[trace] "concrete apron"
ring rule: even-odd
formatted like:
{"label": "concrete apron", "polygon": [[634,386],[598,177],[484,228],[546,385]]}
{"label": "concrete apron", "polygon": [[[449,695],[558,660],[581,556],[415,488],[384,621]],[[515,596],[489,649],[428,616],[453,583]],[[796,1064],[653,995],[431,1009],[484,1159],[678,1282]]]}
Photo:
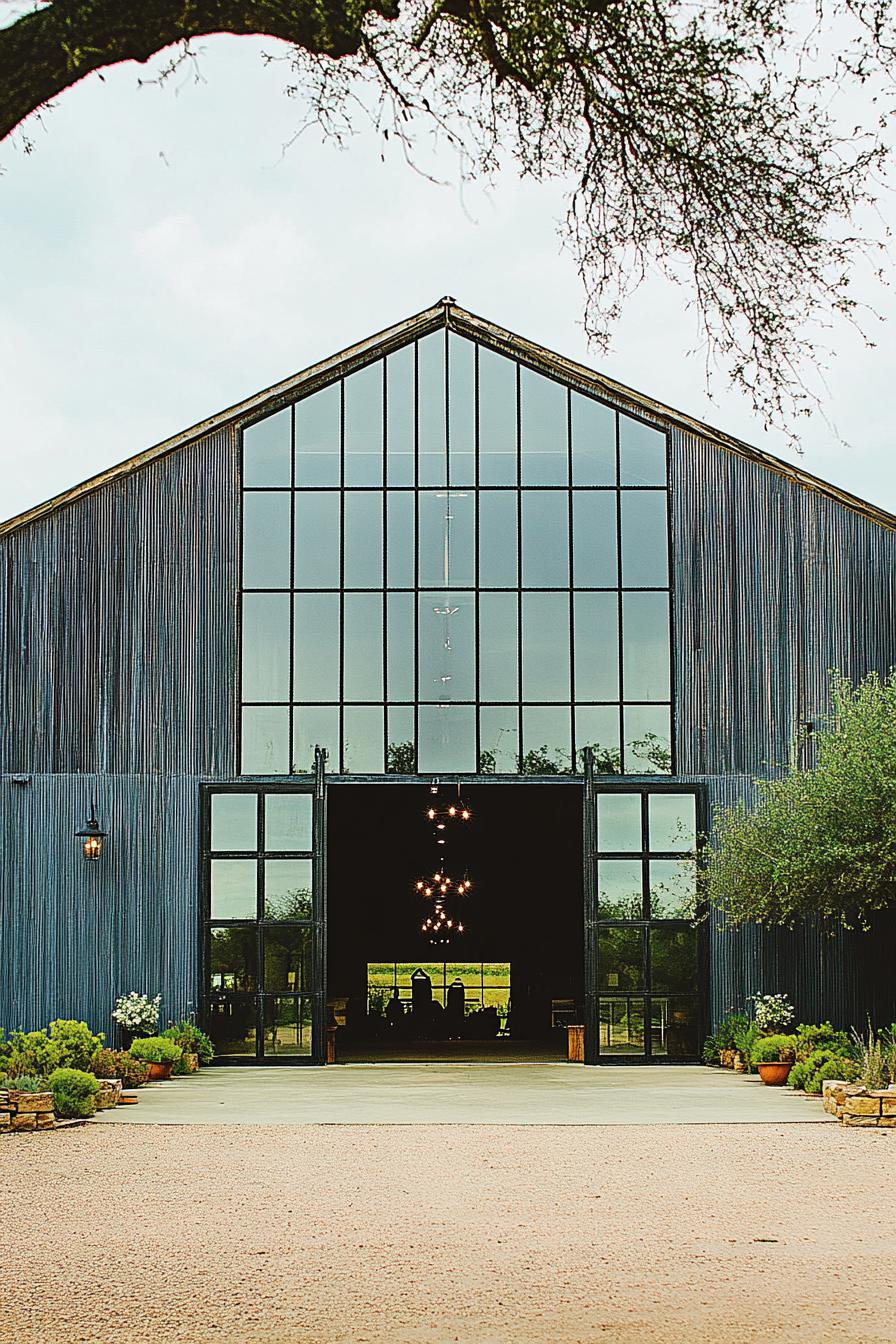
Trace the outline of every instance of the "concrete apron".
{"label": "concrete apron", "polygon": [[243,1125],[445,1125],[631,1125],[837,1123],[822,1110],[820,1099],[806,1099],[787,1088],[765,1087],[758,1078],[699,1066],[585,1066],[564,1064],[489,1064],[385,1064],[318,1067],[215,1067],[136,1090],[138,1104],[98,1113],[96,1123],[110,1124]]}

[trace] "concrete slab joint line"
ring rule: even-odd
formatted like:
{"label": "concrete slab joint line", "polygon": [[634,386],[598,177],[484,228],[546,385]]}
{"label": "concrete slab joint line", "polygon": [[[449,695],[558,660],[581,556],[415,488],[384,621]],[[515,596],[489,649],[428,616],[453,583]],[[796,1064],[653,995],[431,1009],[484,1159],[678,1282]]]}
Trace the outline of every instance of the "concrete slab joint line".
{"label": "concrete slab joint line", "polygon": [[180,1125],[425,1125],[590,1126],[836,1123],[819,1102],[813,1106],[796,1105],[789,1090],[764,1088],[760,1082],[693,1066],[604,1066],[592,1070],[565,1064],[480,1065],[400,1065],[378,1064],[295,1069],[222,1067],[203,1070],[199,1075],[140,1088],[138,1106],[104,1111],[94,1123]]}

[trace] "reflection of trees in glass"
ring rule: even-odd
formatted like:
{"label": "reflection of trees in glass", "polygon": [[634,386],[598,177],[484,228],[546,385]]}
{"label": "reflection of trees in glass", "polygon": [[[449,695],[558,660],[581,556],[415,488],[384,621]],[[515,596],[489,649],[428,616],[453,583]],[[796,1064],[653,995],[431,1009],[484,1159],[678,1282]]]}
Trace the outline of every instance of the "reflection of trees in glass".
{"label": "reflection of trees in glass", "polygon": [[496,757],[494,752],[486,750],[480,751],[478,763],[478,773],[485,774],[496,774]]}
{"label": "reflection of trees in glass", "polygon": [[629,745],[629,750],[632,755],[645,761],[651,765],[657,773],[670,773],[672,764],[671,751],[669,745],[655,733],[646,733],[643,738],[632,741]]}
{"label": "reflection of trees in glass", "polygon": [[387,755],[386,770],[391,773],[412,774],[416,773],[416,756],[414,743],[410,741],[395,743],[389,743],[387,747]]}
{"label": "reflection of trees in glass", "polygon": [[541,747],[530,749],[520,759],[519,773],[523,775],[559,775],[572,773],[565,752],[559,748],[550,748],[544,743]]}
{"label": "reflection of trees in glass", "polygon": [[631,990],[643,988],[643,944],[641,928],[600,928],[598,943],[599,983],[601,989]]}
{"label": "reflection of trees in glass", "polygon": [[653,989],[663,991],[689,991],[696,989],[697,975],[697,956],[696,933],[692,928],[683,929],[655,928],[650,932],[651,974]]}
{"label": "reflection of trees in glass", "polygon": [[[654,917],[678,919],[695,919],[697,911],[696,865],[690,856],[684,856],[680,859],[669,861],[651,861],[651,877],[650,882],[651,912]],[[665,880],[655,877],[656,873],[666,871]]]}
{"label": "reflection of trees in glass", "polygon": [[[603,747],[597,742],[589,744],[594,757],[594,770],[596,774],[605,775],[611,775],[620,774],[622,769],[620,749],[613,747]],[[584,772],[584,754],[587,747],[582,747],[577,754],[580,772]]]}
{"label": "reflection of trees in glass", "polygon": [[254,928],[231,927],[213,929],[210,942],[210,989],[253,990],[255,986],[256,945]]}
{"label": "reflection of trees in glass", "polygon": [[603,893],[599,893],[599,915],[601,919],[641,919],[643,906],[641,895],[633,895],[629,897],[614,899],[608,899]]}
{"label": "reflection of trees in glass", "polygon": [[307,888],[299,888],[287,892],[279,896],[265,895],[265,913],[267,919],[282,920],[310,920],[312,916],[312,898],[311,891]]}

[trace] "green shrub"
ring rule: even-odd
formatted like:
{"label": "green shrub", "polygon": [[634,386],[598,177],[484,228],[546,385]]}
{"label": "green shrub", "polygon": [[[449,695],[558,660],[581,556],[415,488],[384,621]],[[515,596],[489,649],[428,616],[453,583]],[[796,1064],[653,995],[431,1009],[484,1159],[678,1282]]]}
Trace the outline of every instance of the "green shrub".
{"label": "green shrub", "polygon": [[720,1048],[717,1035],[711,1035],[705,1040],[702,1051],[702,1059],[704,1064],[711,1065],[720,1063]]}
{"label": "green shrub", "polygon": [[752,1053],[756,1043],[760,1038],[759,1028],[754,1023],[747,1020],[745,1025],[738,1026],[734,1033],[734,1046],[749,1069],[753,1070]]}
{"label": "green shrub", "polygon": [[31,1093],[35,1093],[48,1090],[47,1080],[42,1077],[30,1075],[20,1075],[10,1082],[10,1086],[15,1090]]}
{"label": "green shrub", "polygon": [[794,1035],[776,1034],[759,1038],[752,1047],[751,1056],[751,1063],[755,1064],[775,1062],[793,1062],[795,1055],[796,1039]]}
{"label": "green shrub", "polygon": [[11,1048],[7,1068],[7,1072],[10,1077],[27,1076],[47,1076],[59,1066],[59,1046],[43,1031],[24,1032],[18,1030],[12,1034],[10,1042]]}
{"label": "green shrub", "polygon": [[149,1065],[143,1061],[136,1058],[127,1051],[119,1051],[101,1048],[93,1058],[89,1071],[99,1078],[120,1079],[125,1087],[136,1087],[145,1084],[149,1075]]}
{"label": "green shrub", "polygon": [[94,1035],[86,1023],[82,1021],[58,1019],[50,1023],[49,1032],[50,1040],[57,1046],[59,1066],[85,1071],[89,1070],[92,1058],[102,1046],[105,1038],[103,1033]]}
{"label": "green shrub", "polygon": [[746,1014],[732,1012],[720,1021],[716,1029],[715,1036],[720,1050],[733,1050],[737,1048],[735,1038],[737,1031],[750,1025],[750,1020]]}
{"label": "green shrub", "polygon": [[134,1058],[151,1063],[173,1063],[180,1058],[183,1052],[180,1046],[174,1041],[161,1036],[137,1039],[133,1042],[130,1051]]}
{"label": "green shrub", "polygon": [[49,1090],[53,1092],[55,1112],[63,1118],[86,1118],[93,1114],[95,1109],[95,1097],[99,1090],[99,1082],[93,1074],[81,1070],[66,1068],[57,1068],[48,1079]]}
{"label": "green shrub", "polygon": [[788,1079],[789,1085],[796,1090],[803,1089],[808,1075],[808,1068],[806,1062],[797,1062],[791,1070]]}
{"label": "green shrub", "polygon": [[[832,1078],[853,1081],[858,1075],[858,1068],[855,1061],[833,1049],[823,1048],[813,1052],[806,1061],[795,1067],[804,1070],[802,1086],[807,1093],[817,1095],[821,1093],[823,1080]],[[795,1082],[794,1086],[801,1085]]]}
{"label": "green shrub", "polygon": [[186,1019],[170,1026],[161,1033],[162,1037],[173,1040],[179,1045],[184,1053],[194,1053],[198,1055],[200,1063],[204,1065],[209,1064],[214,1058],[214,1048],[209,1036],[194,1024]]}
{"label": "green shrub", "polygon": [[829,1021],[819,1024],[801,1024],[796,1029],[796,1062],[805,1062],[812,1053],[820,1049],[830,1049],[842,1055],[851,1054],[851,1045],[846,1032],[835,1030]]}
{"label": "green shrub", "polygon": [[11,1042],[7,1040],[4,1030],[0,1027],[0,1072],[4,1072],[12,1050]]}

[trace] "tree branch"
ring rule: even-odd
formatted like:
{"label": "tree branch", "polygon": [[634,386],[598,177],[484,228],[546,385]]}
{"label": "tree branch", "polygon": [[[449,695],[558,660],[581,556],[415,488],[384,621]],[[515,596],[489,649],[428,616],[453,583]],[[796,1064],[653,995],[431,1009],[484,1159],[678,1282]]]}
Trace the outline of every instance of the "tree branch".
{"label": "tree branch", "polygon": [[398,16],[398,0],[234,0],[64,0],[57,0],[21,18],[0,33],[0,140],[6,136],[30,114],[92,72],[130,60],[145,62],[172,44],[219,33],[270,36],[298,45],[310,52],[338,58],[357,54],[361,46],[363,21],[369,12],[391,20]]}

